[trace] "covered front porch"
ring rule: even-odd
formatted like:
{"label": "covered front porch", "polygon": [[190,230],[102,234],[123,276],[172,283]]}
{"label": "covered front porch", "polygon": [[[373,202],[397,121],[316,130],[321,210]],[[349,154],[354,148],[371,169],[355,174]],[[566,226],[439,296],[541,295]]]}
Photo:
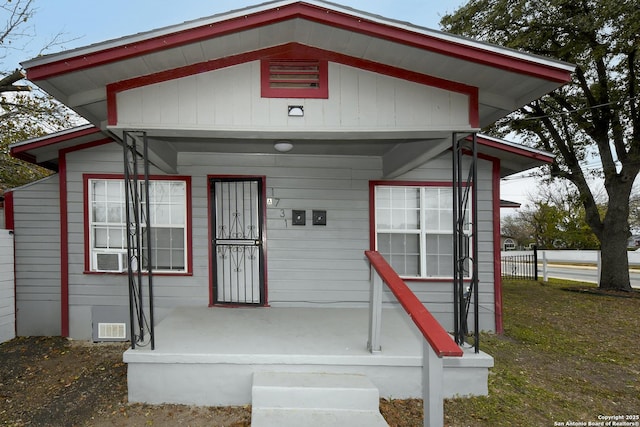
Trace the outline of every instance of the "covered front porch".
{"label": "covered front porch", "polygon": [[[422,398],[422,336],[401,306],[389,306],[382,311],[381,343],[382,352],[372,354],[367,348],[369,313],[368,308],[228,308],[178,307],[155,327],[155,350],[140,346],[126,351],[123,359],[128,365],[129,401],[153,403],[170,402],[203,405],[238,405],[251,404],[251,392],[254,372],[333,373],[365,375],[378,389],[382,398]],[[486,395],[488,370],[493,364],[493,359],[487,354],[467,348],[462,358],[444,358],[444,396]]]}

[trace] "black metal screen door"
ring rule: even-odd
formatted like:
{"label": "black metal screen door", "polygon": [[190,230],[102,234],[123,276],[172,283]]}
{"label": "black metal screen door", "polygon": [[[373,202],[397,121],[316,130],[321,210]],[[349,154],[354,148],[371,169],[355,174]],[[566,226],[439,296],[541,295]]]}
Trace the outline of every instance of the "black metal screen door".
{"label": "black metal screen door", "polygon": [[264,277],[262,235],[263,231],[262,223],[263,211],[261,202],[262,198],[262,181],[255,179],[212,179],[211,187],[213,204],[213,224],[214,236],[213,240],[214,292],[215,303],[224,304],[264,304]]}

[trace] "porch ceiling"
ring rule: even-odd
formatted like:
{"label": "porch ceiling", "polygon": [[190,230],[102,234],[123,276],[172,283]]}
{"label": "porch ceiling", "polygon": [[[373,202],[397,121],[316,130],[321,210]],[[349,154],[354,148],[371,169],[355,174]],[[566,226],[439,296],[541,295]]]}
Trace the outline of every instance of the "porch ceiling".
{"label": "porch ceiling", "polygon": [[[381,156],[398,144],[409,142],[411,140],[384,140],[374,139],[365,141],[340,139],[328,140],[306,139],[285,139],[293,145],[292,154],[330,155],[348,155]],[[184,138],[167,137],[163,138],[151,137],[151,141],[163,141],[169,143],[176,152],[207,152],[230,153],[249,153],[272,154],[276,153],[274,145],[279,139],[260,139]]]}
{"label": "porch ceiling", "polygon": [[369,14],[333,4],[314,0],[305,2],[277,1],[165,28],[39,58],[24,63],[28,78],[66,104],[99,128],[104,129],[107,118],[106,86],[113,83],[219,59],[293,42],[343,54],[353,58],[426,75],[479,88],[479,127],[485,127],[519,107],[557,88],[573,69],[570,65],[466,39]]}
{"label": "porch ceiling", "polygon": [[[294,146],[289,154],[310,155],[380,156],[383,162],[383,173],[385,177],[392,177],[407,171],[448,150],[451,146],[451,133],[433,134],[433,138],[359,139],[336,138],[332,139],[311,139],[299,138],[287,139]],[[164,133],[150,133],[149,138],[151,151],[158,167],[177,168],[177,157],[180,152],[194,152],[264,154],[277,154],[274,145],[278,138],[223,138],[190,136],[186,137],[171,136]],[[17,143],[10,146],[11,155],[18,158],[56,170],[60,152],[72,151],[118,140],[89,124],[66,131]],[[500,176],[504,177],[519,172],[553,162],[554,158],[552,154],[514,143],[484,135],[478,135],[478,152],[482,155],[500,160]],[[457,136],[464,137],[464,133]]]}
{"label": "porch ceiling", "polygon": [[278,139],[276,134],[271,138],[212,138],[159,136],[152,133],[148,136],[150,161],[167,173],[177,173],[178,161],[178,154],[182,152],[196,152],[274,154],[278,153],[274,146],[276,142],[285,141],[292,145],[291,154],[302,155],[315,155],[374,156],[382,158],[384,178],[392,178],[410,170],[445,151],[451,147],[451,134],[441,135],[433,133],[434,138],[406,139],[382,139],[378,138],[356,139],[340,138],[338,134],[335,139],[294,138]]}

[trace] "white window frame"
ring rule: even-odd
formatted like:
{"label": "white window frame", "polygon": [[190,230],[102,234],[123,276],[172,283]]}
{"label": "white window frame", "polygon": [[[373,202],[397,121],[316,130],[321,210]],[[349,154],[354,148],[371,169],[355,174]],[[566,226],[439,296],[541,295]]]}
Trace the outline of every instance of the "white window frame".
{"label": "white window frame", "polygon": [[[127,268],[127,244],[125,230],[126,226],[124,180],[120,178],[89,178],[87,185],[88,248],[90,252],[89,261],[89,272],[124,272]],[[169,264],[169,269],[165,268],[153,267],[154,272],[176,274],[188,273],[189,266],[188,261],[188,214],[187,209],[188,181],[181,179],[149,179],[151,207],[150,212],[152,229],[183,229],[182,238],[183,255],[180,260],[181,268],[174,268]],[[169,201],[158,202],[154,201],[152,188],[160,183],[170,185],[178,184],[183,187],[180,195],[169,194]],[[118,194],[109,196],[108,189],[103,200],[95,200],[94,184],[99,182],[110,183],[118,183]],[[102,254],[119,254],[118,267],[109,269],[99,268],[98,256]],[[160,223],[156,221],[157,216],[154,207],[157,203],[169,207],[169,222]],[[96,247],[96,229],[106,229],[106,247]],[[98,204],[106,205],[105,221],[97,221],[93,207]],[[108,221],[109,204],[115,205],[120,211],[118,215],[122,221]],[[157,247],[153,245],[153,255],[157,257]],[[146,230],[142,224],[142,232],[146,237]],[[168,248],[171,260],[173,248]],[[139,208],[144,209],[144,201]],[[112,233],[115,238],[112,243]],[[120,240],[116,237],[120,233]],[[141,188],[144,182],[140,181]],[[174,223],[173,216],[177,217]],[[176,250],[180,250],[179,245]]]}
{"label": "white window frame", "polygon": [[[438,255],[427,253],[427,236],[449,236],[451,240],[451,246],[453,250],[453,200],[452,195],[453,187],[449,185],[436,184],[406,185],[389,183],[387,184],[375,184],[374,189],[374,195],[375,223],[373,224],[375,240],[375,250],[379,251],[378,239],[380,234],[419,235],[419,269],[417,275],[408,275],[398,272],[402,278],[419,280],[446,279],[453,279],[453,259],[451,255],[451,274],[432,274],[428,267],[428,255]],[[379,228],[380,211],[386,208],[380,208],[379,197],[379,191],[382,189],[412,189],[419,192],[419,206],[407,208],[405,199],[405,210],[417,210],[419,220],[416,228],[394,228],[392,223],[390,228]],[[427,205],[427,195],[435,190],[438,192],[439,201],[444,201],[449,204],[443,208],[439,206],[434,208]],[[450,221],[442,221],[434,226],[433,221],[428,220],[430,210],[436,214],[451,212],[449,216]],[[468,240],[468,248],[471,248],[471,228],[470,221],[471,207],[470,204],[467,208],[464,232]],[[471,270],[469,261],[464,275],[465,279],[471,279]],[[387,209],[401,210],[401,207],[394,206]],[[387,260],[391,265],[391,260]]]}

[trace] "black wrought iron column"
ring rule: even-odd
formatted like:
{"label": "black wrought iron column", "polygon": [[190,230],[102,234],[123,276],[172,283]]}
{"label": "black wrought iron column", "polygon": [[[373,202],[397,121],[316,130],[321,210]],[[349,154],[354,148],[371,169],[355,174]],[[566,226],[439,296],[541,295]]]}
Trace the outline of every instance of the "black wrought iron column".
{"label": "black wrought iron column", "polygon": [[[151,225],[150,221],[148,144],[146,132],[129,132],[125,131],[123,137],[124,169],[125,200],[127,246],[127,264],[130,306],[130,335],[132,348],[150,345],[152,350],[155,348],[153,308],[153,286]],[[147,293],[145,301],[145,289]]]}
{"label": "black wrought iron column", "polygon": [[[475,133],[470,136],[466,134],[461,138],[455,132],[452,136],[453,228],[453,264],[454,279],[453,283],[454,301],[454,339],[460,346],[470,337],[468,317],[471,311],[471,305],[473,302],[473,343],[476,353],[479,352],[479,314],[478,291],[478,238],[477,189],[477,137]],[[468,166],[465,167],[464,158],[468,159]]]}

